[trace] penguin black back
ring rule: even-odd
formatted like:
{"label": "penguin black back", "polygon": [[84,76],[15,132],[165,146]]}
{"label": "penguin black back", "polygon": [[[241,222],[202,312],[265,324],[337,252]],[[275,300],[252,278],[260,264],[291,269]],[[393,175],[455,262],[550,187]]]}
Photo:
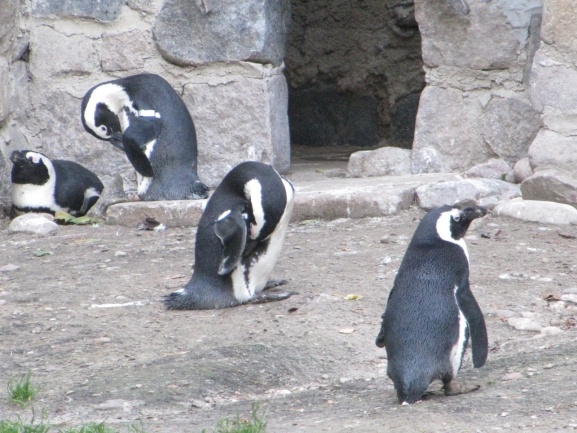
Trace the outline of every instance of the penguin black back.
{"label": "penguin black back", "polygon": [[469,287],[469,266],[467,249],[463,238],[472,220],[486,214],[485,209],[476,207],[461,209],[444,206],[428,213],[419,224],[408,247],[389,295],[380,332],[376,341],[377,346],[386,348],[388,361],[387,374],[393,380],[399,403],[413,403],[420,399],[431,382],[436,379],[443,380],[446,395],[458,394],[467,391],[459,388],[455,380],[470,334],[472,342],[474,367],[481,367],[486,360],[488,348],[486,329],[482,313]]}
{"label": "penguin black back", "polygon": [[229,307],[252,301],[259,296],[262,301],[284,299],[291,295],[267,296],[262,292],[267,286],[268,278],[278,260],[291,214],[294,191],[291,184],[267,164],[250,161],[239,164],[228,173],[209,199],[198,226],[196,234],[194,273],[185,288],[171,294],[164,300],[168,309],[208,309]]}
{"label": "penguin black back", "polygon": [[194,199],[207,197],[208,188],[197,178],[197,144],[195,127],[189,112],[182,99],[167,81],[155,74],[139,74],[98,84],[89,90],[84,97],[81,104],[81,119],[84,127],[91,135],[103,140],[107,140],[126,153],[127,157],[137,172],[138,190],[139,196],[144,200]]}
{"label": "penguin black back", "polygon": [[64,211],[76,216],[82,216],[91,208],[98,199],[103,190],[103,185],[99,178],[92,172],[76,162],[65,160],[51,160],[39,152],[25,150],[21,151],[13,151],[10,158],[13,164],[11,174],[13,207],[16,213],[35,212],[45,212],[53,214],[57,211]]}

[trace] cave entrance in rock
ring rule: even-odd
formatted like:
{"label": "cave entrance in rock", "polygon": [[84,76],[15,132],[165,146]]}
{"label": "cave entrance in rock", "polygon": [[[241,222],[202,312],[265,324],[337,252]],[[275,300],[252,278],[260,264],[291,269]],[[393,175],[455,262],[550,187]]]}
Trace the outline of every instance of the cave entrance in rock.
{"label": "cave entrance in rock", "polygon": [[347,160],[352,151],[388,146],[408,148],[412,146],[415,119],[420,92],[425,86],[419,29],[414,18],[413,0],[291,0],[292,19],[287,45],[285,72],[289,88],[289,117],[292,155],[313,158],[340,159]]}

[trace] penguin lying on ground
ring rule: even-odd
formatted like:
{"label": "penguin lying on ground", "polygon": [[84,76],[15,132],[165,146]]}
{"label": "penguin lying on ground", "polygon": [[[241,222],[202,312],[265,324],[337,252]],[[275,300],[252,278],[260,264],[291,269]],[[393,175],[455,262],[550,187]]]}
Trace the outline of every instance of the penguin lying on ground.
{"label": "penguin lying on ground", "polygon": [[51,160],[39,152],[24,150],[22,151],[13,151],[10,158],[13,164],[11,173],[12,189],[12,206],[16,214],[30,212],[44,212],[53,214],[57,211],[63,211],[75,216],[83,216],[95,204],[103,190],[103,184],[94,173],[77,163],[65,160]]}
{"label": "penguin lying on ground", "polygon": [[295,293],[272,293],[265,290],[286,283],[282,281],[268,281],[281,252],[293,205],[294,190],[290,182],[284,179],[269,165],[253,161],[241,163],[228,173],[208,201],[197,228],[195,250],[195,263],[192,277],[184,288],[167,296],[163,302],[168,309],[214,309],[230,307],[249,302],[256,303],[283,300]]}
{"label": "penguin lying on ground", "polygon": [[88,91],[82,100],[81,109],[82,122],[86,130],[97,138],[110,141],[114,146],[125,152],[137,173],[138,195],[143,200],[174,200],[207,198],[209,188],[198,179],[197,170],[197,145],[195,128],[188,109],[180,97],[167,81],[158,75],[150,74],[140,74],[99,84]]}
{"label": "penguin lying on ground", "polygon": [[404,256],[389,296],[380,332],[376,340],[376,346],[386,348],[388,362],[387,373],[394,383],[399,403],[414,403],[421,398],[433,380],[439,379],[443,381],[445,395],[453,395],[474,391],[477,387],[467,389],[459,386],[455,379],[460,368],[470,334],[472,342],[473,365],[477,368],[484,366],[488,352],[488,339],[483,315],[469,287],[469,258],[467,248],[463,238],[472,220],[484,216],[487,210],[480,207],[467,207],[461,210],[455,207],[443,206],[429,212],[419,224]]}

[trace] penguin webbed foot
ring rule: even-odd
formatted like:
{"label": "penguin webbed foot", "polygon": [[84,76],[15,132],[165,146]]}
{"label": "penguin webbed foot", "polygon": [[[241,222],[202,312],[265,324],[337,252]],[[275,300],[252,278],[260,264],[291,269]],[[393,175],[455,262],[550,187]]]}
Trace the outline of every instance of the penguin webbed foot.
{"label": "penguin webbed foot", "polygon": [[285,279],[270,279],[272,280],[268,280],[265,286],[262,290],[264,291],[287,284],[289,282]]}
{"label": "penguin webbed foot", "polygon": [[265,292],[261,292],[252,297],[247,303],[252,304],[259,304],[271,302],[281,301],[289,298],[293,295],[299,294],[296,292],[271,292],[267,291]]}
{"label": "penguin webbed foot", "polygon": [[463,385],[458,382],[454,379],[443,383],[443,388],[445,396],[453,396],[463,394],[465,394],[479,390],[481,386],[477,384],[471,386]]}

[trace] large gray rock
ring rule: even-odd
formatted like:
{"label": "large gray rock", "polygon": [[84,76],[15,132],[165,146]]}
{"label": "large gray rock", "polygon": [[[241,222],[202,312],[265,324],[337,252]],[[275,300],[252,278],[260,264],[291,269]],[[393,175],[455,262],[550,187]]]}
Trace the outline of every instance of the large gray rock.
{"label": "large gray rock", "polygon": [[549,224],[553,224],[566,225],[570,224],[577,225],[577,209],[566,204],[544,201],[539,201],[525,200],[519,198],[499,203],[493,210],[493,214],[507,216],[527,221]]}
{"label": "large gray rock", "polygon": [[568,172],[574,172],[577,167],[577,136],[566,136],[550,130],[542,129],[538,134],[529,149],[529,155],[531,166],[534,171],[549,169],[557,169]]}
{"label": "large gray rock", "polygon": [[0,56],[12,57],[11,52],[14,48],[14,43],[18,32],[19,22],[18,23],[20,0],[3,0],[0,9]]}
{"label": "large gray rock", "polygon": [[415,192],[417,203],[423,210],[429,210],[444,205],[465,205],[476,204],[492,209],[499,201],[506,200],[521,196],[519,186],[506,182],[493,179],[468,179],[462,180],[450,181],[424,185],[417,188]]}
{"label": "large gray rock", "polygon": [[531,82],[529,88],[531,92],[531,100],[534,107],[540,111],[544,111],[546,107],[554,108],[565,114],[577,114],[577,69],[570,64],[561,62],[553,59],[549,56],[540,48],[535,55],[531,72]]}
{"label": "large gray rock", "polygon": [[[532,176],[526,179],[521,185],[521,190],[523,199],[528,200],[537,200],[550,201],[567,204],[577,208],[577,178],[571,176],[565,173],[550,169],[539,171]],[[573,172],[577,174],[577,170]]]}
{"label": "large gray rock", "polygon": [[469,1],[470,12],[466,16],[458,15],[446,0],[415,0],[416,17],[422,37],[423,60],[427,66],[435,67],[443,65],[482,70],[503,68],[512,65],[517,58],[519,49],[525,42],[531,14],[531,6],[541,2],[526,0],[496,1],[489,2]]}
{"label": "large gray rock", "polygon": [[156,20],[153,31],[159,49],[163,57],[173,63],[180,65],[194,65],[206,63],[244,60],[258,63],[280,65],[284,59],[287,32],[290,19],[290,2],[286,0],[248,0],[240,2],[223,2],[200,0],[195,1],[185,0],[167,0]]}
{"label": "large gray rock", "polygon": [[210,186],[217,186],[227,172],[243,160],[254,160],[271,164],[280,172],[286,172],[290,165],[290,145],[287,106],[288,95],[286,81],[279,68],[271,68],[256,64],[244,63],[244,69],[226,72],[221,65],[215,65],[210,75],[194,77],[185,85],[183,99],[189,109],[196,126],[199,160],[198,167],[199,177]]}
{"label": "large gray rock", "polygon": [[541,121],[540,114],[529,105],[514,98],[509,98],[493,97],[485,108],[485,114],[483,120],[483,136],[485,140],[491,148],[499,157],[512,164],[521,159],[527,156],[529,147],[539,130],[541,125]]}
{"label": "large gray rock", "polygon": [[48,26],[39,26],[34,29],[31,36],[31,44],[34,48],[31,52],[30,71],[35,80],[45,81],[54,76],[61,76],[66,74],[75,75],[88,75],[100,68],[100,60],[94,40],[80,34],[69,35],[59,32]]}
{"label": "large gray rock", "polygon": [[127,71],[143,68],[145,59],[152,56],[151,49],[152,49],[151,34],[147,32],[143,32],[139,30],[133,30],[128,32],[116,33],[105,33],[102,35],[101,64],[102,70],[106,72],[113,71]]}
{"label": "large gray rock", "polygon": [[362,151],[351,153],[348,164],[348,172],[351,177],[394,176],[406,175],[411,174],[411,152],[410,150],[393,147],[384,147],[370,151]]}
{"label": "large gray rock", "polygon": [[501,159],[492,159],[484,163],[479,164],[471,168],[464,173],[466,177],[473,178],[484,178],[501,180],[509,182],[514,182],[515,179],[513,170],[508,163]]}
{"label": "large gray rock", "polygon": [[542,120],[545,128],[559,133],[565,136],[577,136],[577,113],[575,114],[562,115],[556,114],[548,114],[544,115]]}
{"label": "large gray rock", "polygon": [[573,0],[546,0],[544,7],[543,20],[541,32],[541,39],[548,45],[553,45],[558,54],[559,58],[570,64],[577,65],[577,33],[575,23],[575,18],[577,15],[577,3]]}
{"label": "large gray rock", "polygon": [[108,22],[116,20],[120,16],[123,5],[127,2],[124,0],[100,0],[96,1],[92,0],[38,0],[33,2],[32,14],[41,17],[50,16],[54,16],[62,18],[67,17],[89,18],[99,21]]}
{"label": "large gray rock", "polygon": [[422,92],[418,111],[412,157],[412,173],[463,171],[490,158],[491,153],[484,142],[480,133],[482,129],[482,110],[480,102],[473,98],[465,98],[460,90],[442,88],[435,86],[428,86]]}

